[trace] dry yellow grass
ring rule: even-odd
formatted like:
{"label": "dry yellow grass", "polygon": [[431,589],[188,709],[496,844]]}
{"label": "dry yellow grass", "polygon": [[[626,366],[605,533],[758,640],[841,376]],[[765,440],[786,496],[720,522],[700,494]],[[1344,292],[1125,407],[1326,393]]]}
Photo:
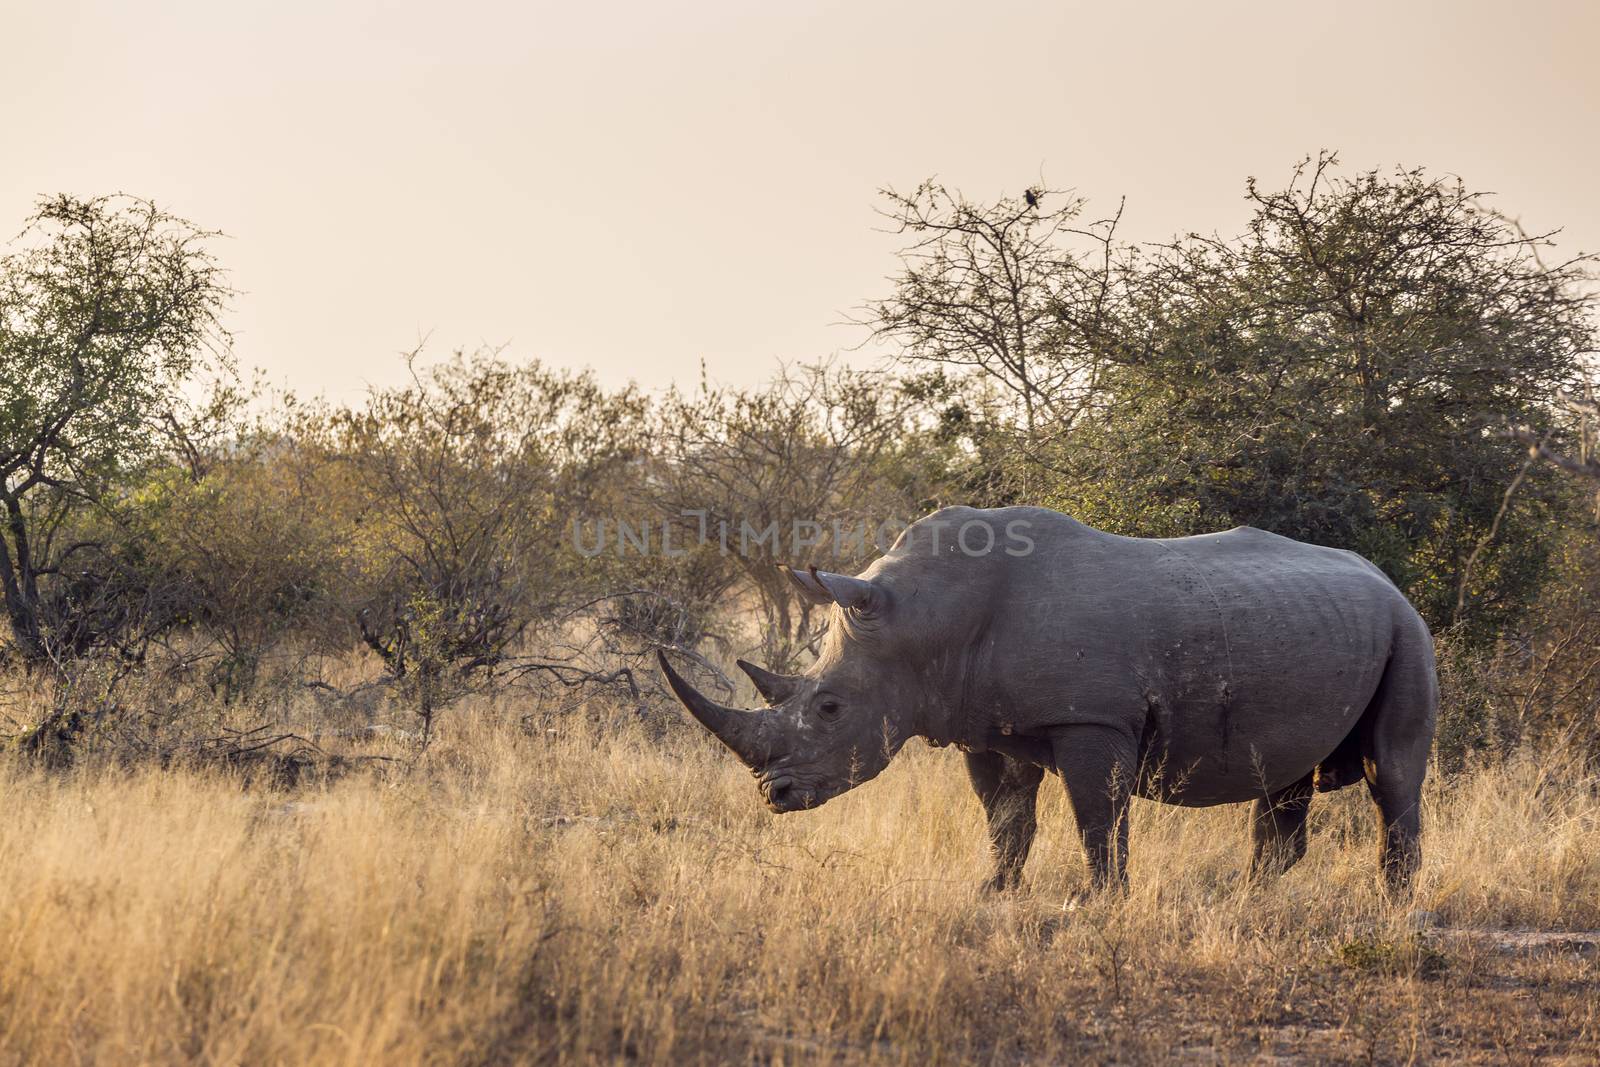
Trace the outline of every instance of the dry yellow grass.
{"label": "dry yellow grass", "polygon": [[1582,954],[1507,955],[1463,927],[1600,928],[1600,804],[1595,781],[1527,759],[1431,788],[1418,906],[1440,912],[1445,930],[1420,939],[1375,890],[1371,807],[1357,788],[1317,800],[1310,857],[1280,882],[1254,887],[1244,881],[1245,809],[1191,811],[1136,804],[1130,893],[1061,907],[1086,881],[1061,789],[1046,787],[1039,842],[1022,892],[996,899],[976,892],[986,867],[980,815],[956,754],[912,745],[882,778],[813,812],[777,817],[762,810],[748,775],[699,734],[567,723],[525,733],[485,709],[452,713],[439,744],[408,770],[283,794],[243,788],[227,775],[177,770],[84,770],[57,777],[13,765],[0,772],[0,1063],[88,1063],[945,1062],[1244,1062],[1281,1054],[1319,1062],[1424,1062],[1448,1055],[1493,1062],[1595,1062],[1600,1034],[1600,976]]}

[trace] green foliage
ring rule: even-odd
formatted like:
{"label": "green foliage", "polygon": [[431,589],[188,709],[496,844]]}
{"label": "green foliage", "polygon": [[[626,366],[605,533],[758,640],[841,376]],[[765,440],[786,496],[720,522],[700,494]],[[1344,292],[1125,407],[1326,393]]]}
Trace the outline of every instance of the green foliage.
{"label": "green foliage", "polygon": [[1448,968],[1448,958],[1416,935],[1401,939],[1391,939],[1374,936],[1357,936],[1336,945],[1335,956],[1342,965],[1351,970],[1372,974],[1434,977]]}
{"label": "green foliage", "polygon": [[129,499],[129,538],[145,545],[168,583],[186,588],[184,621],[190,632],[216,642],[219,654],[208,670],[212,685],[228,700],[253,686],[263,657],[281,638],[292,634],[333,648],[349,640],[353,623],[338,612],[338,577],[347,570],[354,541],[349,535],[348,507],[320,457],[280,430],[261,428],[239,432],[227,449],[207,457],[200,470],[171,465],[155,470]]}
{"label": "green foliage", "polygon": [[34,661],[82,652],[85,641],[116,640],[115,633],[47,615],[47,606],[69,604],[99,591],[59,589],[70,573],[82,583],[98,573],[123,570],[96,539],[63,539],[77,524],[75,510],[103,508],[114,500],[117,490],[181,431],[186,414],[182,391],[207,365],[226,367],[226,334],[218,321],[229,292],[205,245],[213,236],[145,201],[127,197],[80,199],[62,196],[43,201],[23,232],[24,248],[0,260],[0,500],[7,517],[0,535],[0,583],[14,651]]}
{"label": "green foliage", "polygon": [[[1232,243],[1192,239],[1161,254],[1135,293],[1142,330],[1138,346],[1110,381],[1124,399],[1107,427],[1111,472],[1143,475],[1159,508],[1172,503],[1309,541],[1354,549],[1380,565],[1409,593],[1436,629],[1464,623],[1476,639],[1486,639],[1529,602],[1543,576],[1548,532],[1561,497],[1541,471],[1527,477],[1469,578],[1465,563],[1487,538],[1523,457],[1489,429],[1504,422],[1538,418],[1557,387],[1572,380],[1591,337],[1576,265],[1545,267],[1535,245],[1458,183],[1432,179],[1417,171],[1338,178],[1325,156],[1279,193],[1249,187],[1257,211],[1245,239]],[[1455,610],[1462,581],[1471,581],[1462,614]]]}
{"label": "green foliage", "polygon": [[1547,265],[1541,257],[1548,241],[1529,237],[1460,184],[1413,171],[1341,177],[1331,156],[1300,167],[1287,189],[1269,192],[1250,182],[1254,218],[1236,241],[1192,236],[1167,246],[1110,254],[1103,289],[1051,290],[1063,323],[1094,322],[1056,357],[1063,368],[1092,368],[1096,395],[1069,427],[1031,433],[1012,454],[1011,466],[1032,470],[1033,497],[1103,528],[1131,535],[1169,536],[1248,524],[1311,542],[1353,549],[1378,563],[1410,594],[1436,630],[1460,626],[1472,641],[1487,641],[1530,603],[1546,573],[1547,543],[1572,498],[1539,468],[1522,475],[1526,455],[1495,431],[1507,423],[1543,423],[1557,389],[1574,382],[1594,338],[1584,260]]}
{"label": "green foliage", "polygon": [[227,339],[217,320],[229,292],[204,242],[216,236],[134,197],[102,197],[85,200],[62,196],[43,201],[23,233],[28,246],[0,261],[0,347],[6,370],[0,377],[0,471],[14,481],[101,481],[148,456],[176,392]]}
{"label": "green foliage", "polygon": [[1594,523],[1583,520],[1553,534],[1550,547],[1552,576],[1524,617],[1501,633],[1492,645],[1469,643],[1447,634],[1437,643],[1441,700],[1435,751],[1441,768],[1452,773],[1527,745],[1592,761],[1600,756],[1600,658],[1594,652],[1600,645],[1600,543]]}

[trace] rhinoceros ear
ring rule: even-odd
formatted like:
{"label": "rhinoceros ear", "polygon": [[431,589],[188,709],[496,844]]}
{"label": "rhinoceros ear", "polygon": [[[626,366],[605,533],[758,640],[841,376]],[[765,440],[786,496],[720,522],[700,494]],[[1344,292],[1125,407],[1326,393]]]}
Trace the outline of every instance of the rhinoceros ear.
{"label": "rhinoceros ear", "polygon": [[827,593],[830,599],[843,607],[860,615],[869,617],[879,615],[887,605],[887,594],[883,587],[870,580],[824,572],[812,567],[809,574]]}
{"label": "rhinoceros ear", "polygon": [[798,689],[800,679],[794,676],[776,674],[739,658],[735,663],[751,680],[764,699],[771,705],[780,704],[792,697]]}
{"label": "rhinoceros ear", "polygon": [[818,604],[832,603],[833,599],[827,590],[809,572],[799,571],[779,563],[778,568],[794,585],[806,599]]}

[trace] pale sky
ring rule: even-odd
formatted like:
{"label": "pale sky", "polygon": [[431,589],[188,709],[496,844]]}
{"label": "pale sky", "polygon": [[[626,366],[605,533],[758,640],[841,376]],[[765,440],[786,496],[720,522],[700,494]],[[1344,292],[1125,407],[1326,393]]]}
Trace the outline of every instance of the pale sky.
{"label": "pale sky", "polygon": [[1532,227],[1566,227],[1564,250],[1600,250],[1600,4],[1571,2],[984,3],[424,3],[0,0],[0,230],[14,233],[39,193],[132,191],[229,236],[217,249],[241,294],[231,317],[240,364],[264,368],[273,384],[343,400],[401,376],[397,354],[428,333],[432,352],[505,342],[509,356],[593,368],[608,382],[659,386],[696,377],[701,360],[720,381],[756,383],[782,360],[811,360],[857,346],[861,330],[835,324],[865,299],[885,293],[897,239],[875,230],[875,189],[935,176],[979,199],[1017,193],[1040,176],[1107,206],[1127,195],[1126,234],[1141,239],[1241,227],[1245,176],[1281,183],[1298,157],[1328,146],[1354,167],[1418,164],[1462,176]]}

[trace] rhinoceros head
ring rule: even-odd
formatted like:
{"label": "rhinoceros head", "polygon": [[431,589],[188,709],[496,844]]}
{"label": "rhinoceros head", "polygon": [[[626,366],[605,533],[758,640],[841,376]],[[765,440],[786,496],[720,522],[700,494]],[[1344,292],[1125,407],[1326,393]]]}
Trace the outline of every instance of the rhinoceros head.
{"label": "rhinoceros head", "polygon": [[743,761],[757,777],[766,803],[776,813],[812,808],[880,774],[910,734],[911,692],[884,662],[894,660],[871,636],[892,612],[892,596],[880,582],[817,571],[801,572],[784,569],[807,597],[833,605],[833,624],[818,661],[802,675],[780,675],[741,660],[737,663],[771,706],[755,712],[729,708],[711,701],[679,676],[660,652],[659,663],[673,691],[692,714]]}

